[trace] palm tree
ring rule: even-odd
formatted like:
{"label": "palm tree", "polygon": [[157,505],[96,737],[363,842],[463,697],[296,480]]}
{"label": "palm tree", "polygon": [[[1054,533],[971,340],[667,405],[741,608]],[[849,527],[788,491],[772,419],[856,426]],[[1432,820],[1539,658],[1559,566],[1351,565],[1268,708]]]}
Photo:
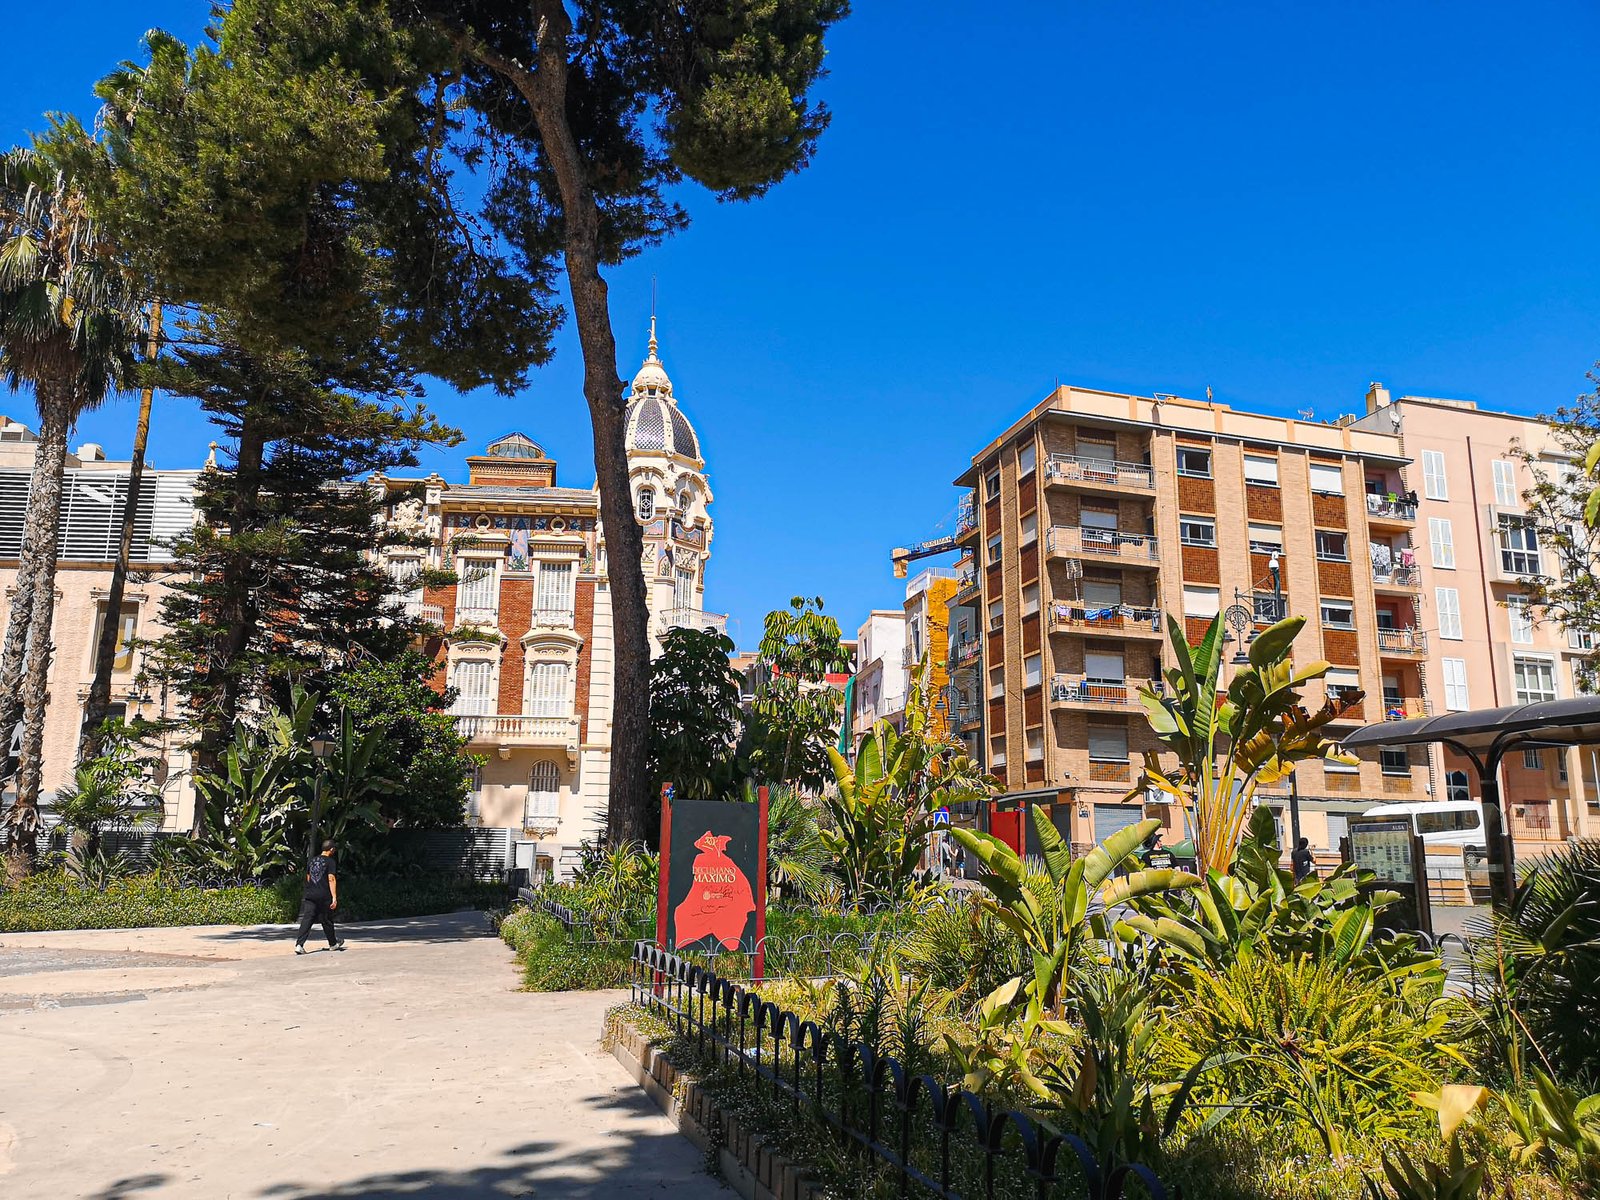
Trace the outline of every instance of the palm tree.
{"label": "palm tree", "polygon": [[49,664],[61,488],[68,437],[79,416],[101,404],[121,383],[131,363],[140,323],[140,309],[133,288],[91,219],[83,192],[46,152],[37,147],[15,149],[0,158],[0,376],[13,390],[32,385],[39,417],[39,435],[20,556],[16,597],[0,663],[0,732],[14,727],[20,706],[23,730],[16,802],[6,821],[23,834],[23,849],[32,851],[42,764],[43,725]]}

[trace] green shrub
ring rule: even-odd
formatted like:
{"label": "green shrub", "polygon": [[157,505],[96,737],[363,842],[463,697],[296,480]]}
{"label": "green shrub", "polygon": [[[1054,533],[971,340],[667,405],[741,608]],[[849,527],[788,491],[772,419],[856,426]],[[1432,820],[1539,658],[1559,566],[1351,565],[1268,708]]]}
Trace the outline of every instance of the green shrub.
{"label": "green shrub", "polygon": [[[32,875],[10,890],[0,891],[0,932],[158,927],[167,926],[281,924],[295,920],[303,886],[297,877],[277,881],[211,888],[180,883],[159,872],[110,880],[103,888],[86,886],[58,870]],[[359,921],[436,914],[504,902],[504,885],[476,883],[451,877],[421,876],[412,878],[367,880],[355,876],[341,886],[340,921]]]}
{"label": "green shrub", "polygon": [[632,949],[631,941],[594,943],[581,940],[581,935],[570,934],[558,920],[546,914],[523,908],[513,912],[501,922],[500,936],[514,950],[524,967],[524,986],[534,991],[592,990],[627,986]]}

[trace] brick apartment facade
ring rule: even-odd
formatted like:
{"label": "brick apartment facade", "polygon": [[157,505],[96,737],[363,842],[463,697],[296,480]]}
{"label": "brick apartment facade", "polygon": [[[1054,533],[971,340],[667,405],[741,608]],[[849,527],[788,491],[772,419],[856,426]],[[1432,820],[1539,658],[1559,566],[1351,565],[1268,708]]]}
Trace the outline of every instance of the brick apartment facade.
{"label": "brick apartment facade", "polygon": [[[1409,466],[1394,432],[1268,417],[1175,397],[1143,397],[1061,387],[975,456],[956,484],[973,489],[957,523],[963,556],[950,616],[955,727],[1006,789],[990,820],[1001,836],[1023,837],[1022,808],[1044,805],[1065,837],[1083,847],[1148,814],[1165,820],[1169,838],[1183,836],[1180,815],[1167,806],[1127,799],[1145,750],[1155,749],[1135,693],[1171,662],[1163,613],[1181,614],[1190,637],[1198,638],[1213,615],[1234,608],[1243,625],[1224,647],[1224,677],[1247,639],[1283,611],[1310,618],[1294,649],[1297,661],[1329,660],[1327,687],[1362,689],[1365,701],[1345,718],[1347,727],[1428,709],[1423,677],[1429,639],[1421,619]],[[1348,818],[1379,802],[1428,798],[1430,763],[1421,751],[1373,753],[1354,768],[1308,763],[1297,772],[1303,833],[1323,853],[1336,849]],[[1262,790],[1287,833],[1287,787]],[[1321,704],[1324,684],[1309,687],[1307,703]]]}

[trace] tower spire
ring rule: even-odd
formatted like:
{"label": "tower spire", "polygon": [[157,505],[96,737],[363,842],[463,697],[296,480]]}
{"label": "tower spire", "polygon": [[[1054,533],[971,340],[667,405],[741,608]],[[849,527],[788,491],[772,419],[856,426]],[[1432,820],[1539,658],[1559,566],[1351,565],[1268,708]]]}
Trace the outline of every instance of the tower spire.
{"label": "tower spire", "polygon": [[647,360],[653,362],[658,360],[658,344],[656,332],[656,317],[653,311],[651,315]]}

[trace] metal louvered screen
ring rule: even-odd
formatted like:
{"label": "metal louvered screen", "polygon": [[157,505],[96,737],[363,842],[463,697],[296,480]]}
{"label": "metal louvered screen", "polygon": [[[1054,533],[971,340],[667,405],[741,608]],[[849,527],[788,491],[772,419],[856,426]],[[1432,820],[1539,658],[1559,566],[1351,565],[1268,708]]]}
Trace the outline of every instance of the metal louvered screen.
{"label": "metal louvered screen", "polygon": [[568,664],[557,662],[534,663],[530,671],[530,692],[528,708],[528,715],[538,717],[560,717],[569,715],[567,688],[569,672]]}
{"label": "metal louvered screen", "polygon": [[[63,475],[57,547],[60,560],[114,562],[118,553],[122,520],[127,501],[128,477],[126,473],[68,470]],[[133,562],[171,562],[170,542],[192,526],[194,518],[193,479],[188,474],[172,477],[149,472],[142,481],[140,500],[135,518],[131,558]],[[20,551],[31,485],[31,471],[0,470],[0,557],[18,557]]]}

